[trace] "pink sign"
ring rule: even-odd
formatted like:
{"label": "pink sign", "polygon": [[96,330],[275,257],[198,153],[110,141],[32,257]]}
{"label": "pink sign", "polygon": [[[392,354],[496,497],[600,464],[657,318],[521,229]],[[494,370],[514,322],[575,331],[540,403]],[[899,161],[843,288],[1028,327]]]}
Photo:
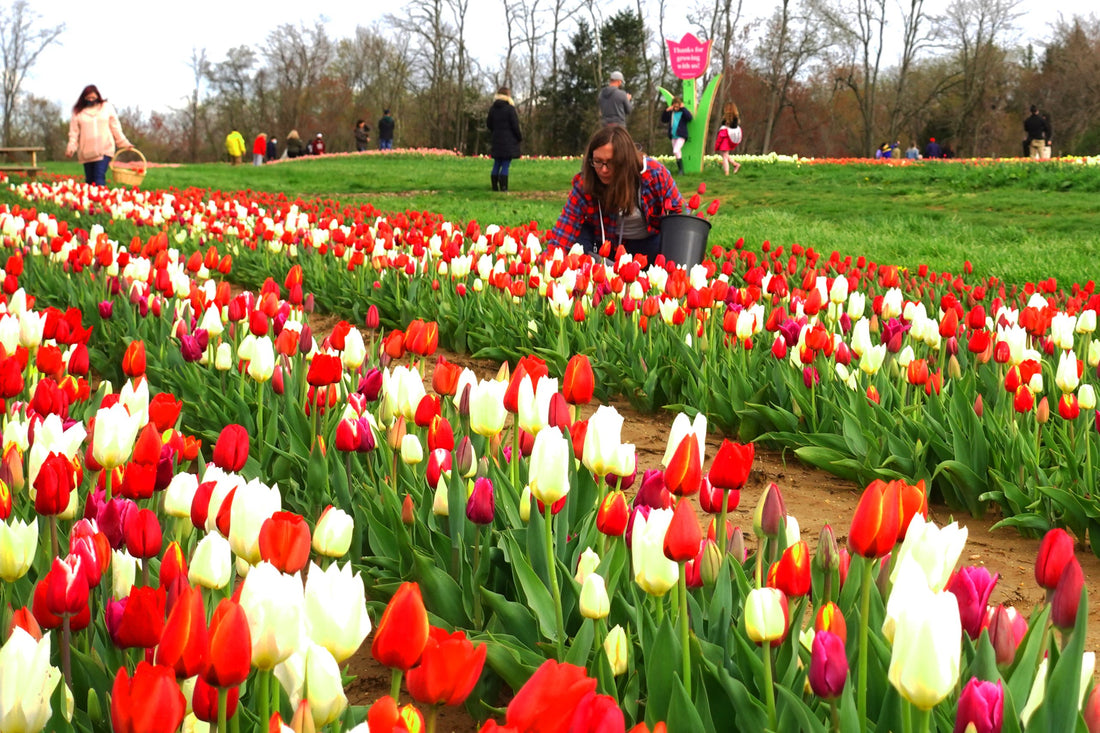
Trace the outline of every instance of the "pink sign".
{"label": "pink sign", "polygon": [[666,40],[668,45],[671,67],[674,74],[677,78],[686,80],[699,78],[705,74],[709,66],[712,41],[703,42],[696,38],[691,32],[683,36],[678,43],[670,39]]}

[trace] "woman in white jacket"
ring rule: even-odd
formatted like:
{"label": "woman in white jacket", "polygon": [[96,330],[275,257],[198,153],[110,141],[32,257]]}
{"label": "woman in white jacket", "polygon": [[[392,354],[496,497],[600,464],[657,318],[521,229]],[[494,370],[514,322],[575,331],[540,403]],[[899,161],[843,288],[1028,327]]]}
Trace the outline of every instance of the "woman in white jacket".
{"label": "woman in white jacket", "polygon": [[124,149],[133,147],[122,131],[115,108],[101,96],[95,85],[87,85],[74,106],[69,128],[69,135],[66,156],[70,157],[76,154],[78,161],[84,165],[86,183],[106,186],[106,171],[118,148]]}

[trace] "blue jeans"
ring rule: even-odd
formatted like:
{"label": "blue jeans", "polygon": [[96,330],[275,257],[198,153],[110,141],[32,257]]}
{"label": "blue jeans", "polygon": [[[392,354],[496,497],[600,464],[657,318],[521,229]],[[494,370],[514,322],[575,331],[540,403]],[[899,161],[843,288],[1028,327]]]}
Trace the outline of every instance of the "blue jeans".
{"label": "blue jeans", "polygon": [[106,173],[112,158],[109,156],[104,156],[101,160],[84,163],[84,167],[86,183],[91,184],[106,185]]}
{"label": "blue jeans", "polygon": [[393,149],[393,139],[379,139],[379,149],[386,150]]}
{"label": "blue jeans", "polygon": [[[642,239],[622,240],[622,244],[627,252],[632,255],[637,254],[644,254],[651,264],[660,251],[661,235],[659,232]],[[585,253],[592,255],[597,255],[602,242],[598,240],[598,236],[594,227],[590,225],[584,225],[575,242],[582,244]],[[618,243],[612,240],[612,250],[610,254],[613,256]]]}
{"label": "blue jeans", "polygon": [[494,158],[494,162],[491,175],[496,176],[500,175],[508,177],[511,160],[510,158]]}

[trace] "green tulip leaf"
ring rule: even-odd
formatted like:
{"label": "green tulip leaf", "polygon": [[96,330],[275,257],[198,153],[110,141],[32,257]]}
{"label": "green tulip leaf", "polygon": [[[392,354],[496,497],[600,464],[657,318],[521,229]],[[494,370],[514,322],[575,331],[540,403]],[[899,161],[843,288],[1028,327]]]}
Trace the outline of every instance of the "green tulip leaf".
{"label": "green tulip leaf", "polygon": [[[689,697],[683,683],[678,676],[673,676],[671,680],[671,693],[667,709],[667,715],[664,719],[669,733],[696,733],[707,730],[695,705]],[[647,704],[647,720],[649,716],[649,708]]]}
{"label": "green tulip leaf", "polygon": [[1078,710],[1080,702],[1081,667],[1088,621],[1088,605],[1087,592],[1082,590],[1079,602],[1075,626],[1058,659],[1049,673],[1044,700],[1029,722],[1028,729],[1051,731],[1070,731],[1075,729],[1080,716]]}
{"label": "green tulip leaf", "polygon": [[[777,715],[779,719],[779,730],[799,730],[805,732],[809,731],[825,733],[826,727],[816,716],[813,711],[803,700],[784,685],[776,685],[777,699]],[[784,723],[790,720],[792,724]]]}
{"label": "green tulip leaf", "polygon": [[557,641],[556,613],[550,592],[528,562],[526,555],[511,533],[503,533],[501,537],[505,555],[511,566],[515,580],[525,599],[537,618],[540,630],[544,637],[553,641]]}

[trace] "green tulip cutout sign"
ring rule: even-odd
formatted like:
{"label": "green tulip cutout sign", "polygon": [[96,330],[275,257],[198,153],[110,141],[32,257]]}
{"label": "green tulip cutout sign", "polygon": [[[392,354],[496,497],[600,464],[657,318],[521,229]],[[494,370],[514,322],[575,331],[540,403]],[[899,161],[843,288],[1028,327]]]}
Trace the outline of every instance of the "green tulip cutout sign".
{"label": "green tulip cutout sign", "polygon": [[[712,40],[700,41],[691,32],[683,36],[679,42],[667,39],[671,68],[676,77],[682,80],[682,98],[684,106],[693,116],[687,124],[688,136],[682,151],[684,170],[691,172],[702,172],[703,160],[707,140],[711,105],[722,74],[715,75],[706,85],[701,97],[696,96],[696,80],[703,76],[709,67]],[[666,104],[670,104],[676,95],[660,86],[659,90]]]}

